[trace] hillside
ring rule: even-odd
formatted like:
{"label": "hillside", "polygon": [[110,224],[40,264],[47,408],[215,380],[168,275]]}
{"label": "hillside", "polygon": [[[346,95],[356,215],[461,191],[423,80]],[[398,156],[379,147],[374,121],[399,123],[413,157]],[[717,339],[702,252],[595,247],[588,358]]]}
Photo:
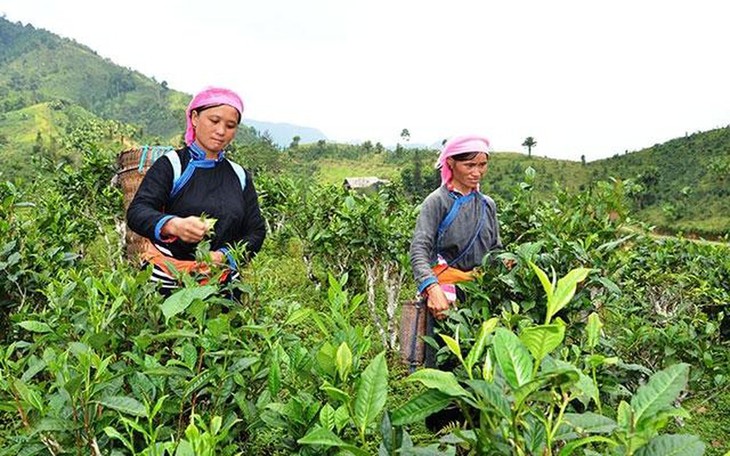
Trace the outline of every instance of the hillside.
{"label": "hillside", "polygon": [[[102,122],[111,121],[123,124],[127,141],[138,144],[153,143],[179,143],[184,129],[184,110],[190,98],[189,94],[171,89],[165,81],[159,82],[131,69],[119,66],[85,46],[47,31],[0,18],[0,159],[14,163],[3,170],[6,177],[29,175],[33,172],[28,160],[16,160],[17,157],[36,156],[40,153],[49,151],[36,145],[43,141],[59,150],[43,154],[43,158],[53,158],[58,155],[72,155],[72,151],[61,151],[64,136],[71,128],[63,115],[56,115],[67,108],[77,112],[84,111]],[[254,141],[258,136],[252,127],[239,128],[238,141]],[[274,134],[278,134],[276,124],[263,123]],[[287,132],[298,135],[297,126],[287,125]],[[305,130],[310,135],[320,132]],[[63,109],[48,109],[52,105]],[[113,141],[107,147],[117,147]]]}
{"label": "hillside", "polygon": [[730,234],[730,126],[723,128],[688,135],[635,152],[587,164],[593,178],[604,179],[608,177],[633,178],[636,183],[633,194],[638,216],[664,230],[713,235]]}

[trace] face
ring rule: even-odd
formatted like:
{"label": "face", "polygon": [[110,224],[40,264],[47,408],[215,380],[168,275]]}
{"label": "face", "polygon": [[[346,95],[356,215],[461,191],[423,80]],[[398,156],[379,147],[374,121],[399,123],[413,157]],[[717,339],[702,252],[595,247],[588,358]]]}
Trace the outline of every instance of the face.
{"label": "face", "polygon": [[452,183],[456,189],[463,193],[467,193],[478,188],[480,182],[487,170],[488,164],[487,153],[480,153],[471,159],[466,161],[457,161],[451,158],[447,158],[447,163],[451,168],[453,177]]}
{"label": "face", "polygon": [[231,106],[227,105],[222,105],[206,109],[200,112],[192,111],[191,119],[195,132],[196,141],[209,155],[215,155],[226,147],[233,139],[237,131],[238,125],[239,115],[237,110]]}

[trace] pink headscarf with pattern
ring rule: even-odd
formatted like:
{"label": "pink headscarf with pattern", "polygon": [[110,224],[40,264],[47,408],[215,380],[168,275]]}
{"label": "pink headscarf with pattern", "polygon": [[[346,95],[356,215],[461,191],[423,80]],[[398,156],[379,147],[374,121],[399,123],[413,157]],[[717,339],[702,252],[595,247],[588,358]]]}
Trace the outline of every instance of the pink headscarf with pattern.
{"label": "pink headscarf with pattern", "polygon": [[486,137],[475,135],[465,135],[463,136],[457,136],[450,139],[446,142],[435,165],[436,169],[440,169],[441,175],[442,185],[450,183],[452,179],[452,172],[446,162],[447,158],[458,154],[473,152],[481,152],[486,153],[488,157],[490,153],[490,142]]}
{"label": "pink headscarf with pattern", "polygon": [[194,96],[187,108],[186,113],[186,119],[187,123],[185,135],[185,143],[189,146],[195,139],[195,132],[193,127],[191,118],[193,110],[201,107],[222,105],[223,104],[231,106],[237,110],[239,114],[239,121],[242,116],[243,110],[243,103],[240,97],[234,92],[228,89],[217,87],[207,87]]}

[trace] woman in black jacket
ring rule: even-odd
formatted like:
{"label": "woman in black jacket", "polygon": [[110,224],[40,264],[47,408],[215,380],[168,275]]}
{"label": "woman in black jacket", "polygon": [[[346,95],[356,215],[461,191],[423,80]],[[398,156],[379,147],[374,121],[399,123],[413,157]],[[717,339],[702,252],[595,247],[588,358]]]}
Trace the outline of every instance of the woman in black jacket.
{"label": "woman in black jacket", "polygon": [[210,271],[208,265],[196,261],[195,254],[198,244],[210,234],[211,262],[229,266],[222,279],[229,281],[238,278],[238,265],[230,251],[243,248],[245,258],[249,259],[259,251],[265,237],[265,224],[260,211],[257,194],[250,173],[237,164],[225,158],[225,147],[234,139],[243,111],[243,104],[239,96],[230,90],[221,88],[207,88],[193,97],[186,111],[187,128],[185,135],[186,147],[166,154],[155,162],[147,172],[127,212],[128,225],[135,232],[149,240],[142,256],[144,263],[154,265],[152,280],[160,283],[163,294],[169,294],[180,285],[169,265],[178,271],[206,274]]}

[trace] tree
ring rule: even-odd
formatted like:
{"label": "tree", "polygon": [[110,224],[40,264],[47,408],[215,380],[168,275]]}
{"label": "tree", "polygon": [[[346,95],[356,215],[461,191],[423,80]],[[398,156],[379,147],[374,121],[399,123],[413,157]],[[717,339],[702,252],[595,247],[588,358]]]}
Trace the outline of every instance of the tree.
{"label": "tree", "polygon": [[532,136],[528,136],[522,144],[523,147],[527,147],[528,149],[528,157],[531,157],[531,151],[533,147],[536,147],[537,143],[533,137]]}
{"label": "tree", "polygon": [[295,135],[292,139],[292,140],[289,147],[292,149],[293,149],[297,148],[301,139],[302,138],[298,135]]}
{"label": "tree", "polygon": [[410,139],[410,133],[408,129],[407,128],[403,128],[400,134],[400,135],[403,140],[403,141],[408,142]]}

